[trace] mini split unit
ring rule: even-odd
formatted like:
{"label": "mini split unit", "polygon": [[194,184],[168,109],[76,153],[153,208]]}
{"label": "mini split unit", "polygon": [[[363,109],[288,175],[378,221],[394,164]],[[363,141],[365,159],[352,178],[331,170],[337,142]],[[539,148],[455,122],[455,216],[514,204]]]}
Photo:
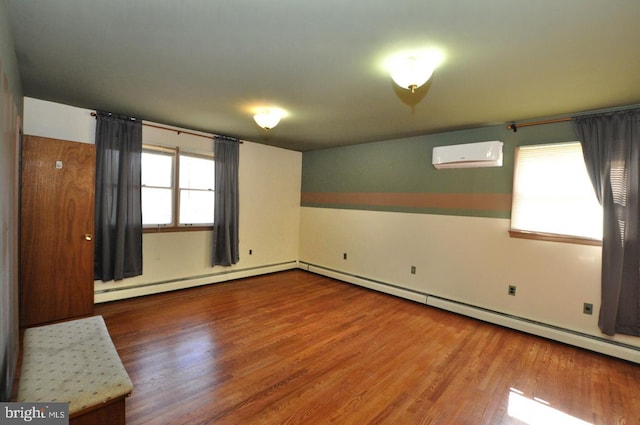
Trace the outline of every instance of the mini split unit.
{"label": "mini split unit", "polygon": [[490,167],[501,167],[503,162],[503,143],[499,141],[489,141],[483,142],[443,146],[433,148],[433,152],[432,163],[436,169],[467,168]]}

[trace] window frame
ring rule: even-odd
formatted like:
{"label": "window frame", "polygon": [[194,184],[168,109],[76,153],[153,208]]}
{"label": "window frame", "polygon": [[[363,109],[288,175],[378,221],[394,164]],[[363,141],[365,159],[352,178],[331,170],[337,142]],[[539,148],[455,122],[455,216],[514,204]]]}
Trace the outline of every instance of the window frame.
{"label": "window frame", "polygon": [[171,209],[172,207],[172,223],[168,224],[153,224],[143,225],[143,233],[160,233],[179,232],[202,231],[213,230],[213,224],[179,224],[180,202],[180,188],[179,184],[180,172],[180,155],[182,155],[205,158],[213,160],[213,153],[209,154],[198,152],[194,152],[186,150],[182,151],[179,146],[171,147],[149,144],[143,144],[142,151],[154,151],[173,155],[173,172],[171,184],[172,198]]}
{"label": "window frame", "polygon": [[[512,227],[513,219],[513,203],[512,205],[510,223],[510,227],[508,231],[510,237],[514,238],[534,240],[558,242],[594,246],[602,246],[602,240],[581,236],[565,234],[550,233],[546,232],[529,230],[515,229]],[[513,178],[512,197],[515,198],[517,181],[516,178],[518,172],[520,148],[531,146],[544,146],[563,145],[577,143],[581,143],[578,141],[567,142],[547,143],[537,145],[524,145],[515,147],[514,154],[514,163]]]}

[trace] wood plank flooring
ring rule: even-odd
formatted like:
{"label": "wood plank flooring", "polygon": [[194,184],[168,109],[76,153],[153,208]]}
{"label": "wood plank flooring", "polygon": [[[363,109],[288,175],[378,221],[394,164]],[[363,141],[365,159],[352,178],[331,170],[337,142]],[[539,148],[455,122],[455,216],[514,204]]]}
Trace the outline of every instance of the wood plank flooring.
{"label": "wood plank flooring", "polygon": [[638,365],[485,323],[299,270],[290,271],[147,297],[96,305],[96,314],[103,314],[115,345],[135,386],[127,404],[127,425],[140,424],[359,424],[546,424],[640,424],[640,369]]}

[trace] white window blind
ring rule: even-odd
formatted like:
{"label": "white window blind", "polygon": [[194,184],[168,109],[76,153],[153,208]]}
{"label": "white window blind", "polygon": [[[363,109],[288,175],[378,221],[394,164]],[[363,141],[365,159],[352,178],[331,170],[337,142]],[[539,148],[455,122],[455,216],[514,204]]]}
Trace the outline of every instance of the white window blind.
{"label": "white window blind", "polygon": [[517,148],[514,175],[514,183],[511,222],[511,230],[518,231],[540,233],[598,240],[602,240],[602,209],[598,202],[585,166],[580,142],[570,142],[557,144],[524,146]]}

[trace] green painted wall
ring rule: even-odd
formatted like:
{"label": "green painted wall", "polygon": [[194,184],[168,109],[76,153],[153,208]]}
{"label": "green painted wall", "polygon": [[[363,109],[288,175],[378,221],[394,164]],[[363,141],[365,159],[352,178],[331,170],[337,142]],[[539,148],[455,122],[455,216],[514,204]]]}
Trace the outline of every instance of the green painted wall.
{"label": "green painted wall", "polygon": [[[506,125],[500,125],[350,146],[307,152],[303,154],[302,186],[302,206],[332,208],[396,211],[437,214],[500,217],[507,218],[510,213],[509,208],[498,210],[455,208],[422,208],[397,205],[373,205],[362,202],[349,203],[313,202],[305,201],[309,194],[383,193],[446,194],[461,194],[470,196],[476,194],[511,194],[513,177],[514,147],[522,145],[548,143],[577,140],[570,121],[518,129],[516,133],[506,129]],[[504,142],[504,167],[490,168],[436,170],[432,165],[432,149],[436,146],[497,140]]]}
{"label": "green painted wall", "polygon": [[23,94],[12,37],[6,12],[4,0],[0,0],[0,87],[2,95],[0,105],[0,259],[0,361],[2,365],[0,383],[0,401],[7,401],[10,394],[16,371],[19,341],[18,324],[18,295],[17,244],[17,206],[15,202],[16,181],[18,177],[15,160],[16,156],[15,132],[17,116],[22,116]]}

